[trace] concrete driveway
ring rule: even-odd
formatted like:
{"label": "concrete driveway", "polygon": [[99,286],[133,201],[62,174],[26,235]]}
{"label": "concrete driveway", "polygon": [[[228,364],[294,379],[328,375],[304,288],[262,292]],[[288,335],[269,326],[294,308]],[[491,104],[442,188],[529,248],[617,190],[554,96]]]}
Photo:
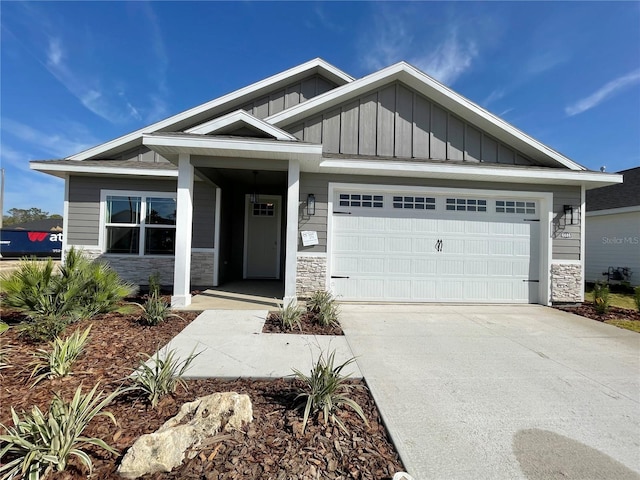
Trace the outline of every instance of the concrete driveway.
{"label": "concrete driveway", "polygon": [[369,385],[408,471],[417,479],[536,479],[638,479],[640,470],[640,335],[543,306],[346,305],[342,306],[341,323],[361,371]]}

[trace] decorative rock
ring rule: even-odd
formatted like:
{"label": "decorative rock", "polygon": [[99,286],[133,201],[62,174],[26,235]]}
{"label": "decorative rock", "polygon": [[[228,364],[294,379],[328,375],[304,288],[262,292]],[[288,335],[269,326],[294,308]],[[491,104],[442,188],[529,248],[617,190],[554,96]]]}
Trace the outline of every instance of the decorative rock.
{"label": "decorative rock", "polygon": [[398,472],[393,476],[393,480],[414,480],[414,478],[412,476],[405,472]]}
{"label": "decorative rock", "polygon": [[190,449],[189,458],[197,456],[197,449],[204,440],[215,435],[222,430],[227,431],[240,428],[253,420],[251,400],[247,395],[228,392],[209,395],[183,405],[177,415],[163,424],[155,433],[143,435],[138,439],[125,455],[117,472],[124,478],[134,479],[149,473],[168,472],[182,463],[185,457],[185,452]]}

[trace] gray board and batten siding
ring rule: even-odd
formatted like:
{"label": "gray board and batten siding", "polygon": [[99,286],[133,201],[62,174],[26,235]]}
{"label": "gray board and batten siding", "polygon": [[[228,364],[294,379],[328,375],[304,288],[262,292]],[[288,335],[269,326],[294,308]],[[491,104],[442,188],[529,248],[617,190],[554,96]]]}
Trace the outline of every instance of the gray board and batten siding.
{"label": "gray board and batten siding", "polygon": [[[552,259],[557,260],[580,260],[580,225],[563,225],[564,205],[580,205],[581,191],[579,187],[549,185],[476,182],[436,179],[427,179],[388,177],[375,177],[355,175],[314,174],[302,172],[300,184],[300,199],[306,199],[308,194],[314,194],[316,199],[316,213],[313,217],[302,214],[299,219],[299,231],[308,230],[317,231],[319,244],[311,247],[302,247],[299,243],[299,252],[326,253],[327,238],[328,192],[328,184],[332,182],[362,184],[372,184],[372,191],[375,191],[375,184],[424,187],[437,187],[484,190],[497,190],[512,191],[553,192],[553,207],[554,217],[551,233],[553,238],[552,245]],[[570,238],[562,238],[560,233],[570,234]]]}
{"label": "gray board and batten siding", "polygon": [[[177,184],[176,180],[160,180],[144,178],[121,178],[78,176],[69,176],[69,209],[67,230],[65,233],[68,245],[97,246],[99,242],[100,214],[100,190],[144,191],[149,192],[176,192]],[[214,248],[215,208],[215,187],[205,182],[194,182],[194,200],[192,244],[193,248]]]}
{"label": "gray board and batten siding", "polygon": [[300,123],[283,128],[304,142],[323,143],[323,151],[327,153],[406,158],[415,158],[524,165],[536,165],[535,161],[495,139],[400,82],[396,82],[363,95],[340,106],[333,107]]}
{"label": "gray board and batten siding", "polygon": [[[299,104],[335,88],[336,84],[320,75],[314,74],[301,80],[267,93],[262,93],[248,102],[245,96],[240,103],[235,103],[230,106],[226,106],[213,114],[209,113],[205,116],[195,116],[184,122],[177,128],[171,128],[171,132],[183,131],[198,125],[240,109],[244,110],[257,118],[262,119]],[[109,155],[108,160],[137,160],[143,162],[158,162],[167,163],[168,160],[144,146],[138,146],[120,153]]]}

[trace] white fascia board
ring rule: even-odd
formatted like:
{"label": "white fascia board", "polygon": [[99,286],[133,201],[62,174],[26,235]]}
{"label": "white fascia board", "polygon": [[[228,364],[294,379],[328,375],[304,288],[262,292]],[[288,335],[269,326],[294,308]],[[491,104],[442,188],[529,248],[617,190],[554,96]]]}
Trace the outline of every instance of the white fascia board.
{"label": "white fascia board", "polygon": [[591,211],[587,211],[586,214],[587,217],[598,216],[610,215],[623,214],[629,213],[640,212],[640,205],[635,205],[637,206],[632,206],[616,208],[603,210]]}
{"label": "white fascia board", "polygon": [[543,170],[539,169],[533,170],[522,168],[510,168],[506,167],[494,168],[488,166],[458,165],[395,161],[365,160],[323,159],[315,170],[312,166],[305,162],[306,171],[368,175],[379,175],[397,177],[419,177],[442,178],[475,181],[488,181],[535,184],[594,185],[603,186],[622,183],[623,175],[556,169]]}
{"label": "white fascia board", "polygon": [[192,128],[185,130],[185,133],[206,135],[215,133],[225,128],[235,124],[242,124],[250,126],[278,140],[287,141],[299,141],[296,137],[266,122],[255,117],[244,110],[238,110],[209,121]]}
{"label": "white fascia board", "polygon": [[275,84],[286,81],[288,77],[293,77],[315,69],[329,77],[337,83],[348,83],[354,81],[352,77],[319,58],[316,58],[307,62],[225,95],[135,131],[107,142],[88,149],[66,158],[72,160],[85,160],[115,148],[140,139],[143,134],[150,133],[169,128],[174,125],[189,118],[243,97],[269,88]]}
{"label": "white fascia board", "polygon": [[400,80],[451,111],[506,143],[514,142],[521,143],[572,170],[588,170],[584,167],[538,141],[466,98],[447,87],[431,77],[405,62],[398,63],[357,80],[266,118],[265,121],[281,127],[312,115],[327,108],[347,101],[366,91],[388,83],[395,80]]}
{"label": "white fascia board", "polygon": [[30,169],[40,171],[51,174],[55,176],[61,176],[67,174],[95,174],[137,176],[166,177],[178,177],[178,171],[173,169],[155,169],[133,168],[104,167],[98,166],[70,165],[58,164],[30,163]]}
{"label": "white fascia board", "polygon": [[174,155],[178,150],[187,152],[194,155],[214,155],[218,152],[255,152],[269,154],[288,154],[311,155],[320,159],[322,154],[322,145],[297,142],[237,138],[239,139],[221,138],[204,136],[200,138],[194,137],[164,136],[155,134],[155,135],[143,135],[143,144],[156,151],[164,151]]}

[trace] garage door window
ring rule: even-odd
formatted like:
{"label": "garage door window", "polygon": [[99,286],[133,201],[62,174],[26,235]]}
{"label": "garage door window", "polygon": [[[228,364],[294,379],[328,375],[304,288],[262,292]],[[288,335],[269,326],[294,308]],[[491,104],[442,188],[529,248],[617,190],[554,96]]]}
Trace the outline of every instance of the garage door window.
{"label": "garage door window", "polygon": [[487,200],[481,199],[448,198],[446,200],[446,211],[458,211],[481,212],[487,212]]}
{"label": "garage door window", "polygon": [[496,213],[506,213],[529,214],[535,214],[535,202],[516,201],[510,200],[496,200]]}
{"label": "garage door window", "polygon": [[383,208],[384,201],[382,195],[365,194],[339,194],[339,205],[345,207],[353,207],[376,208]]}
{"label": "garage door window", "polygon": [[431,197],[411,196],[393,196],[393,209],[404,209],[427,210],[435,210],[436,206],[436,202],[435,198]]}

